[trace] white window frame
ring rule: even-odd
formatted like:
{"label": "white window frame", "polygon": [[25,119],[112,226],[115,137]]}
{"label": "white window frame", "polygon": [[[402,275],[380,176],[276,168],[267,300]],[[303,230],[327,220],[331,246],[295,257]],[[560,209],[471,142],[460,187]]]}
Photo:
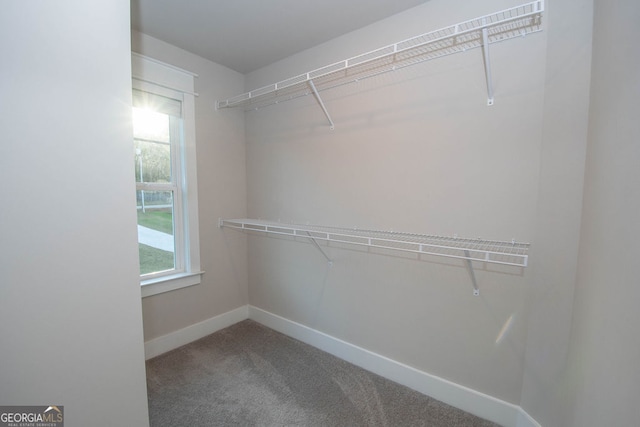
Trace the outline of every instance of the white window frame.
{"label": "white window frame", "polygon": [[[174,191],[174,208],[175,269],[168,272],[162,272],[141,276],[141,294],[143,298],[161,293],[199,284],[203,273],[200,268],[198,213],[196,155],[195,146],[195,107],[194,78],[198,76],[190,72],[148,57],[132,52],[132,88],[182,101],[182,143],[179,148],[176,143],[171,145],[173,167],[176,167],[175,185],[180,187],[180,191]],[[161,190],[161,184],[149,184],[149,190]],[[169,187],[174,184],[164,184]]]}

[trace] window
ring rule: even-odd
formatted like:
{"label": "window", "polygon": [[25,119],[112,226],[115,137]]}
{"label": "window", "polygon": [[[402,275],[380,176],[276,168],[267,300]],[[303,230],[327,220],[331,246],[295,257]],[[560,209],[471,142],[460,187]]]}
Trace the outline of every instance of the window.
{"label": "window", "polygon": [[133,120],[135,159],[136,190],[140,268],[141,276],[159,276],[183,270],[184,258],[181,252],[182,245],[175,243],[182,241],[182,188],[178,184],[182,175],[181,171],[180,152],[183,145],[181,128],[182,124],[181,104],[179,100],[172,99],[133,89]]}
{"label": "window", "polygon": [[[167,84],[172,74],[185,72],[154,60],[134,54],[132,58],[133,80],[133,106],[132,110],[134,141],[132,160],[135,165],[136,195],[141,281],[143,297],[199,283],[201,272],[199,267],[195,157],[194,93],[179,89],[184,82],[176,79],[174,88]],[[143,72],[137,75],[136,70]]]}

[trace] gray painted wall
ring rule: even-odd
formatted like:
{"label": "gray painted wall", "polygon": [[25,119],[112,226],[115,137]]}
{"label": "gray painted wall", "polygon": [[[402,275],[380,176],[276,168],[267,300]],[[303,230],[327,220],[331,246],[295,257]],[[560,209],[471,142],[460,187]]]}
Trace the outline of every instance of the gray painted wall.
{"label": "gray painted wall", "polygon": [[3,200],[0,215],[0,405],[64,405],[67,426],[148,425],[136,230],[135,195],[131,157],[131,108],[129,2],[122,0],[97,1],[33,2],[4,2],[0,16],[0,50],[3,54],[0,88],[2,142],[0,146],[0,176]]}
{"label": "gray painted wall", "polygon": [[534,242],[531,252],[531,279],[527,292],[527,338],[521,406],[543,426],[563,426],[567,408],[567,391],[563,386],[563,378],[567,375],[566,364],[571,326],[574,287],[576,279],[588,122],[593,2],[589,0],[547,1],[547,40],[543,117],[541,124],[540,178]]}
{"label": "gray painted wall", "polygon": [[640,340],[638,336],[640,290],[636,267],[640,251],[637,243],[640,236],[640,189],[640,127],[638,103],[640,96],[640,51],[637,47],[640,31],[636,23],[640,20],[640,4],[632,0],[610,2],[595,1],[593,61],[584,201],[572,336],[569,357],[570,372],[566,384],[573,401],[570,426],[627,426],[639,424],[640,408],[637,401],[640,396]]}
{"label": "gray painted wall", "polygon": [[[482,50],[468,51],[322,94],[337,128],[331,132],[320,109],[311,96],[246,114],[248,209],[249,217],[317,224],[494,239],[538,242],[535,229],[540,182],[547,36],[545,32],[492,46],[491,54],[496,104],[488,108]],[[477,265],[475,271],[481,295],[474,298],[469,274],[463,261],[374,253],[330,247],[329,254],[335,260],[331,269],[311,244],[254,236],[249,238],[249,303],[401,362],[518,405],[522,388],[527,320],[527,292],[533,270]],[[432,0],[415,8],[247,75],[248,90],[427,31],[519,4],[513,1],[459,2]]]}
{"label": "gray painted wall", "polygon": [[[633,79],[621,70],[637,70],[637,61],[610,31],[639,8],[628,1],[612,13],[596,7],[596,42],[591,83],[593,4],[590,0],[546,2],[546,32],[491,48],[497,105],[485,107],[485,89],[480,50],[445,59],[323,94],[337,127],[331,133],[318,106],[311,97],[246,114],[247,208],[249,217],[418,232],[532,241],[531,264],[525,271],[479,267],[476,272],[482,295],[474,299],[468,273],[460,262],[330,248],[329,253],[336,263],[330,269],[311,245],[261,237],[249,237],[249,303],[421,369],[519,405],[545,426],[623,424],[638,417],[628,397],[637,395],[637,340],[633,340],[632,296],[623,300],[604,292],[603,283],[613,276],[620,295],[629,296],[629,269],[605,255],[618,252],[612,241],[598,247],[606,222],[632,224],[635,200],[626,184],[633,182],[633,138],[638,133],[631,118],[633,91],[628,90]],[[517,4],[513,1],[474,2],[432,0],[419,7],[294,56],[246,76],[246,91],[431,29]],[[196,318],[179,311],[188,292],[161,297],[165,304],[157,312],[155,302],[145,301],[145,319],[154,319],[151,328],[150,338],[186,326]],[[200,60],[150,39],[143,44],[149,54],[192,70]],[[200,120],[218,120],[238,126],[226,111]],[[610,185],[628,189],[613,195],[599,184],[608,175]],[[618,232],[619,241],[630,242],[633,227]],[[611,126],[614,117],[626,117],[628,127]],[[621,147],[614,156],[606,142],[614,138]],[[198,319],[216,311],[196,310]],[[239,92],[221,90],[216,99]],[[630,259],[635,253],[629,243],[625,250]],[[233,210],[223,217],[244,215]],[[231,258],[242,259],[242,248]],[[628,65],[610,69],[612,62]],[[510,327],[500,335],[510,318]]]}
{"label": "gray painted wall", "polygon": [[[519,3],[505,0],[485,2],[432,0],[419,7],[244,76],[142,34],[133,33],[133,50],[198,73],[197,124],[201,251],[204,279],[201,285],[144,299],[144,339],[156,338],[248,303],[447,379],[519,405],[545,426],[631,425],[640,415],[633,399],[638,396],[640,347],[636,338],[638,289],[631,268],[637,255],[638,170],[637,73],[640,60],[634,48],[639,7],[634,1],[596,2],[581,0],[547,3],[546,32],[491,47],[497,104],[487,108],[480,50],[466,53],[324,94],[337,128],[331,133],[317,104],[309,97],[256,112],[224,111],[212,114],[214,101],[429,30]],[[3,9],[0,41],[7,56],[1,81],[5,143],[0,146],[1,178],[7,183],[2,218],[0,332],[4,345],[0,373],[1,404],[64,404],[70,425],[96,425],[96,419],[109,419],[115,406],[129,425],[147,425],[136,245],[132,169],[121,167],[130,161],[130,125],[112,126],[129,120],[129,40],[128,3],[8,5]],[[310,244],[250,236],[248,249],[242,233],[223,233],[216,228],[217,217],[250,217],[428,233],[532,241],[531,266],[524,270],[478,266],[476,273],[482,296],[473,298],[469,274],[460,262],[330,247],[331,269]],[[98,240],[95,228],[108,231]]]}

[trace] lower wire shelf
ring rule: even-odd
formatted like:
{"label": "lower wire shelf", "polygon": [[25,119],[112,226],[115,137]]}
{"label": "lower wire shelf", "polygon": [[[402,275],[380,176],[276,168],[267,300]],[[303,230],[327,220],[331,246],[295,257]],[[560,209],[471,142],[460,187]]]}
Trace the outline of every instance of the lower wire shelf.
{"label": "lower wire shelf", "polygon": [[[527,267],[529,243],[525,243],[476,239],[417,234],[398,232],[354,229],[312,225],[291,224],[253,219],[219,219],[219,226],[234,229],[310,239],[317,245],[317,240],[422,254],[455,258],[466,260],[522,267]],[[326,258],[331,261],[319,246],[318,247]]]}

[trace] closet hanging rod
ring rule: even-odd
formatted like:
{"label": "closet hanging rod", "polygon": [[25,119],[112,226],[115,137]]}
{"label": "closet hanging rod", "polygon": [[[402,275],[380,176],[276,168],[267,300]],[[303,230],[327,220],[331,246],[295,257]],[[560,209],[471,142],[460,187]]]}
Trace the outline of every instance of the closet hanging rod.
{"label": "closet hanging rod", "polygon": [[238,107],[257,108],[309,94],[309,82],[314,82],[318,92],[350,82],[355,82],[373,72],[380,74],[382,69],[389,71],[455,53],[460,53],[480,46],[487,49],[487,45],[541,31],[541,19],[544,8],[544,0],[538,0],[469,20],[392,44],[309,72],[220,101],[216,101],[216,109]]}
{"label": "closet hanging rod", "polygon": [[[335,227],[312,225],[290,224],[252,219],[219,219],[218,224],[220,228],[226,227],[233,229],[302,238],[336,243],[347,244],[383,249],[446,257],[474,261],[521,267],[526,267],[528,263],[528,257],[529,243],[525,243],[476,239],[386,231],[352,229]],[[328,260],[327,255],[323,253]]]}

